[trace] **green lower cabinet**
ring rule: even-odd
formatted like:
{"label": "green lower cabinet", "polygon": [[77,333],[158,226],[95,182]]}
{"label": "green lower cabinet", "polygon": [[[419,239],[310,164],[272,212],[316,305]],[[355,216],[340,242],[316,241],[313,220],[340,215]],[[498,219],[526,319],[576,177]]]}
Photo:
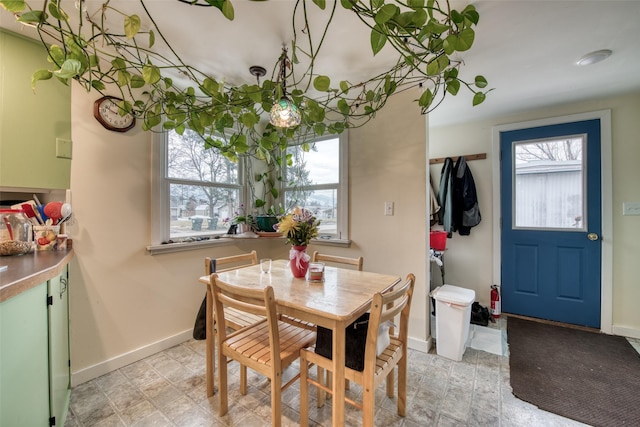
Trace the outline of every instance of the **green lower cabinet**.
{"label": "green lower cabinet", "polygon": [[48,282],[49,294],[49,365],[50,387],[50,414],[56,426],[63,426],[65,421],[71,393],[70,368],[69,323],[69,300],[67,267],[61,275],[54,278]]}
{"label": "green lower cabinet", "polygon": [[23,427],[49,426],[54,419],[56,426],[64,426],[70,395],[69,340],[68,319],[68,266],[61,275],[0,303],[0,427]]}
{"label": "green lower cabinet", "polygon": [[47,291],[47,283],[43,283],[8,300],[0,303],[0,426],[48,426],[49,414],[48,332],[46,303]]}

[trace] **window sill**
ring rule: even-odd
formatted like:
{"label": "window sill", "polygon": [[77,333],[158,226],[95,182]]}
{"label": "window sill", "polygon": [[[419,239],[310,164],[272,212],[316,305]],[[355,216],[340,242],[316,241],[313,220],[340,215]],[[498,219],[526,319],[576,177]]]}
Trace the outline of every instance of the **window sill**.
{"label": "window sill", "polygon": [[152,255],[184,251],[195,250],[205,248],[207,247],[220,246],[232,244],[234,239],[228,238],[213,238],[213,239],[191,242],[185,242],[154,245],[150,245],[146,247],[147,251]]}
{"label": "window sill", "polygon": [[330,246],[334,246],[349,247],[351,244],[351,240],[347,239],[328,239],[318,238],[311,240],[313,244]]}
{"label": "window sill", "polygon": [[[220,238],[214,238],[206,240],[191,242],[182,242],[147,246],[146,249],[151,255],[157,255],[161,254],[185,251],[196,250],[210,247],[228,245],[233,244],[239,240],[254,240],[250,238],[228,237],[222,237]],[[351,243],[351,240],[337,239],[320,239],[313,239],[311,243],[315,245],[349,247]],[[261,239],[275,239],[272,237],[255,237]],[[284,238],[278,237],[275,238],[281,240]]]}

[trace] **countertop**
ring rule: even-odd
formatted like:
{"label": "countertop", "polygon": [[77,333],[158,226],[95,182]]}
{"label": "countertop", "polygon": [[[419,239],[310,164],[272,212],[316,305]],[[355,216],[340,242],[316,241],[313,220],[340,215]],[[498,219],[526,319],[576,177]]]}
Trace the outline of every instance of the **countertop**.
{"label": "countertop", "polygon": [[4,256],[0,257],[0,266],[8,266],[6,270],[0,271],[0,302],[7,300],[40,284],[58,275],[69,262],[74,255],[73,249],[59,251],[41,251],[18,256]]}

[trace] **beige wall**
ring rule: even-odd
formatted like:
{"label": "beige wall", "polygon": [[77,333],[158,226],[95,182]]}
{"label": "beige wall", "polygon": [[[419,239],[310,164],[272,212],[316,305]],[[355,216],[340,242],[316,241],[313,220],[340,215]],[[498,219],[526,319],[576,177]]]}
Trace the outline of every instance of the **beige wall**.
{"label": "beige wall", "polygon": [[[151,135],[137,128],[125,134],[106,131],[92,116],[93,102],[99,97],[74,86],[72,92],[72,126],[73,152],[71,186],[74,220],[68,229],[77,255],[71,265],[71,341],[73,382],[80,383],[190,338],[195,316],[204,295],[204,288],[196,281],[203,271],[203,257],[228,255],[256,249],[260,257],[285,258],[288,250],[283,241],[270,239],[235,241],[231,244],[204,249],[150,256],[145,247],[150,243],[150,155]],[[417,278],[410,333],[416,347],[427,348],[428,339],[424,305],[426,234],[425,219],[426,118],[419,114],[415,105],[409,105],[418,95],[406,93],[393,98],[376,119],[364,127],[350,131],[350,170],[351,248],[321,247],[309,248],[347,255],[363,254],[367,270],[404,275],[414,272]],[[383,216],[383,201],[395,201],[395,216]]]}
{"label": "beige wall", "polygon": [[[365,269],[382,272],[396,272],[404,276],[411,272],[417,276],[413,300],[409,335],[418,340],[426,340],[428,336],[426,300],[426,284],[429,280],[426,275],[427,229],[426,194],[426,140],[427,118],[420,115],[418,107],[412,101],[420,96],[419,92],[408,91],[393,97],[375,119],[364,127],[352,130],[349,135],[350,147],[349,175],[350,185],[350,231],[353,241],[352,249],[360,251],[364,257]],[[394,216],[384,216],[384,201],[394,201]]]}
{"label": "beige wall", "polygon": [[[611,109],[612,133],[613,231],[613,334],[640,337],[640,312],[637,308],[637,303],[640,299],[640,284],[637,265],[640,258],[640,216],[622,216],[622,202],[640,202],[640,168],[638,164],[640,157],[640,143],[637,138],[640,133],[640,92],[630,95],[607,98],[586,102],[533,111],[527,113],[445,127],[429,129],[429,156],[433,158],[487,152],[487,159],[468,162],[477,186],[483,220],[479,226],[473,228],[469,237],[463,237],[456,234],[447,242],[449,250],[446,255],[446,282],[474,289],[478,300],[485,305],[489,304],[489,287],[492,282],[493,219],[492,158],[492,126],[608,109]],[[441,165],[432,165],[431,174],[435,182],[439,182]]]}

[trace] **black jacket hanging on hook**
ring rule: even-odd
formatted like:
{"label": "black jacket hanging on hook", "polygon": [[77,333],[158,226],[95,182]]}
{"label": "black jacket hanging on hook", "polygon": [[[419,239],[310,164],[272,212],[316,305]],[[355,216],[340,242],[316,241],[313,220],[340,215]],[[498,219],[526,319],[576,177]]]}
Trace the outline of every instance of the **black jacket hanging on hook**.
{"label": "black jacket hanging on hook", "polygon": [[452,173],[453,177],[452,214],[452,229],[462,235],[470,235],[470,229],[480,223],[481,219],[476,189],[473,177],[464,157],[460,156],[456,163]]}
{"label": "black jacket hanging on hook", "polygon": [[438,197],[438,201],[440,205],[440,209],[438,213],[438,220],[439,224],[443,225],[443,230],[447,232],[449,237],[451,237],[452,227],[452,209],[453,187],[452,173],[453,167],[453,160],[447,156],[441,171]]}

